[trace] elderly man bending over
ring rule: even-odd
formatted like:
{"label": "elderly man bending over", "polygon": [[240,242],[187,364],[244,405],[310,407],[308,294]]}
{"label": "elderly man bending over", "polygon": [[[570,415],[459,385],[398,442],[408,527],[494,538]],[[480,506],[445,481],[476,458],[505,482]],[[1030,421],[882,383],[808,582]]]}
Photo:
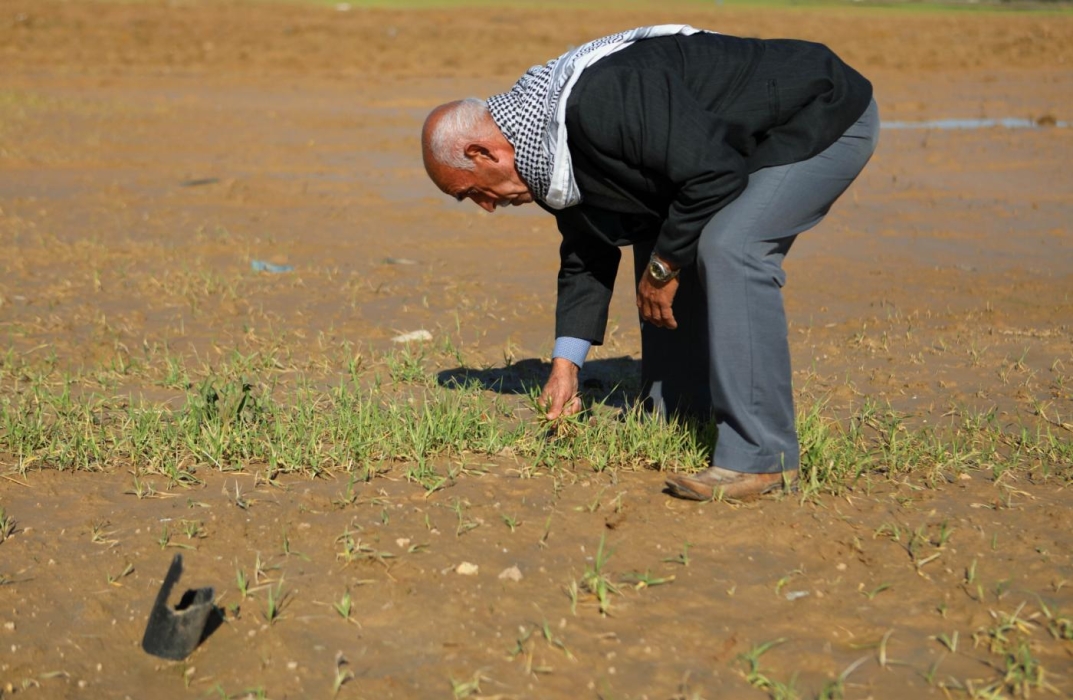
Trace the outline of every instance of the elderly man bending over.
{"label": "elderly man bending over", "polygon": [[795,40],[758,40],[698,31],[686,25],[666,25],[635,29],[593,41],[529,71],[508,91],[485,100],[468,99],[439,106],[427,117],[422,136],[424,163],[433,183],[458,201],[469,199],[487,211],[534,202],[555,216],[562,237],[552,372],[541,395],[550,419],[579,411],[578,372],[591,345],[602,343],[621,246],[633,245],[642,341],[642,385],[647,405],[663,414],[714,416],[719,430],[710,468],[696,475],[668,477],[667,486],[672,495],[697,500],[758,495],[796,482],[799,463],[786,323],[781,292],[786,277],[781,264],[797,235],[819,223],[865,165],[876,147],[879,119],[870,83],[823,45]]}

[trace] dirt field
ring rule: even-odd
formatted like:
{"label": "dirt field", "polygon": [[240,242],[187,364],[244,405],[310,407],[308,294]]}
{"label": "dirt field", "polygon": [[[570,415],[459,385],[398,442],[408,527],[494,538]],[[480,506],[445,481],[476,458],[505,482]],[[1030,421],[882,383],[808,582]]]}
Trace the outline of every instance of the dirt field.
{"label": "dirt field", "polygon": [[[865,173],[822,225],[799,239],[788,261],[787,301],[800,404],[846,426],[868,405],[900,418],[862,420],[894,458],[837,487],[743,504],[680,502],[663,495],[658,469],[594,469],[592,459],[545,464],[517,452],[438,451],[423,482],[406,454],[368,464],[288,464],[181,457],[173,472],[63,441],[28,452],[14,446],[20,420],[0,422],[0,698],[744,698],[1069,697],[1073,692],[1073,432],[1073,127],[1073,14],[887,10],[860,7],[750,10],[705,3],[609,3],[606,8],[527,7],[402,11],[254,3],[4,0],[0,15],[0,403],[10,417],[57,387],[65,402],[148,400],[179,411],[200,379],[229,373],[258,387],[333,387],[365,361],[360,386],[414,385],[452,395],[444,376],[475,376],[510,415],[531,421],[523,395],[487,379],[540,379],[551,349],[558,236],[550,216],[524,208],[491,216],[442,196],[424,179],[416,136],[426,111],[445,99],[503,91],[526,68],[596,36],[643,23],[684,22],[733,34],[822,40],[873,80],[884,120],[1025,118],[1042,124],[1034,129],[889,129]],[[189,659],[172,664],[139,649],[148,611],[172,556],[179,552],[188,568],[180,588],[213,585],[226,620]],[[594,393],[634,381],[639,343],[628,274],[623,273],[612,309],[612,334],[585,369]],[[423,329],[434,337],[423,355],[391,355],[393,335]],[[960,452],[949,431],[971,430],[995,444]],[[279,274],[251,270],[253,260],[294,267]],[[77,451],[98,455],[82,464],[63,458]]]}

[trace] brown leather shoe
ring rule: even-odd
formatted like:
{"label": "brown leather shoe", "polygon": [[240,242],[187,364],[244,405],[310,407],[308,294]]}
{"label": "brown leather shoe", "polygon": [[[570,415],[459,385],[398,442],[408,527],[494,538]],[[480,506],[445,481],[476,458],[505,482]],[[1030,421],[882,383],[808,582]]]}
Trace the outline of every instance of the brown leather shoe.
{"label": "brown leather shoe", "polygon": [[757,496],[777,490],[785,486],[789,488],[795,485],[798,479],[798,470],[769,473],[752,473],[738,472],[714,466],[701,472],[690,475],[674,475],[667,478],[665,484],[671,495],[688,500],[705,501],[721,498],[741,499]]}

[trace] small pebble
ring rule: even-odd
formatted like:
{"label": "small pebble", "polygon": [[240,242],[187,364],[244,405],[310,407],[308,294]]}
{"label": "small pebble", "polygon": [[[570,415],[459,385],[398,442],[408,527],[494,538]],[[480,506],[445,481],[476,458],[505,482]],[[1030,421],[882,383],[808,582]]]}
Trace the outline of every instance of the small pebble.
{"label": "small pebble", "polygon": [[516,582],[522,580],[523,576],[517,565],[514,565],[502,571],[498,576],[498,580],[508,580]]}
{"label": "small pebble", "polygon": [[479,566],[468,562],[463,562],[457,566],[455,570],[457,574],[468,576],[476,575],[478,572]]}
{"label": "small pebble", "polygon": [[422,329],[401,334],[392,338],[392,342],[399,343],[403,343],[421,341],[430,341],[434,338],[429,331]]}

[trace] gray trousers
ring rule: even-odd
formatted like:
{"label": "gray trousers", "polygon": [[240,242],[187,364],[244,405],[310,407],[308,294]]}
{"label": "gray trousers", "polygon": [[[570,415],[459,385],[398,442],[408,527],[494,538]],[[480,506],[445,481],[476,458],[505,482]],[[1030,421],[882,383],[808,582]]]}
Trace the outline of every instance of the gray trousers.
{"label": "gray trousers", "polygon": [[[683,269],[673,307],[678,329],[661,329],[642,321],[642,395],[650,409],[662,414],[714,417],[719,431],[712,459],[715,465],[736,471],[766,473],[798,469],[800,460],[793,401],[788,333],[781,291],[786,279],[782,263],[797,235],[817,225],[865,166],[875,149],[879,130],[879,113],[874,99],[860,119],[834,144],[816,156],[802,162],[762,169],[750,175],[747,187],[739,197],[716,214],[704,228],[699,243],[696,264]],[[634,245],[636,281],[644,273],[653,245]]]}

